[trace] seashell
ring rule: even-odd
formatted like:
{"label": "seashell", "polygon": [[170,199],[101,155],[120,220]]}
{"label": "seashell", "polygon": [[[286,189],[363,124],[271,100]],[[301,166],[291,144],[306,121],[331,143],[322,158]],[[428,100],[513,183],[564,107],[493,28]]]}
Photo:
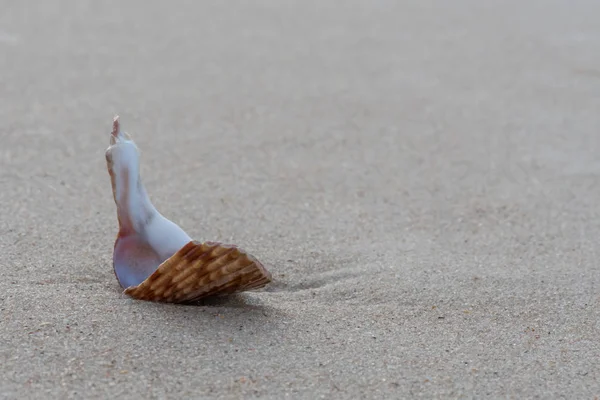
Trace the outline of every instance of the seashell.
{"label": "seashell", "polygon": [[213,242],[201,243],[192,239],[182,228],[159,213],[151,202],[141,181],[139,164],[140,158],[138,148],[130,136],[120,130],[119,116],[115,116],[109,145],[105,155],[117,212],[119,228],[113,251],[113,268],[117,279],[127,295],[140,300],[179,303],[193,302],[205,297],[223,295],[262,288],[272,281],[271,275],[257,259],[236,246]]}

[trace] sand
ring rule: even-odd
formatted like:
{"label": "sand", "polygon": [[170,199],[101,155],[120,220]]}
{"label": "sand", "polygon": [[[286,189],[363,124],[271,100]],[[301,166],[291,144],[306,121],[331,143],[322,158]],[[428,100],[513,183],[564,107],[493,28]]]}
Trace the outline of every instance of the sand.
{"label": "sand", "polygon": [[[598,267],[600,227],[600,3],[596,1],[346,1],[269,1],[229,2],[88,1],[0,2],[0,184],[0,272],[0,397],[4,399],[49,398],[308,398],[546,398],[591,399],[600,395],[600,271]],[[276,281],[266,289],[188,307],[135,301],[122,294],[112,270],[111,255],[118,222],[104,158],[115,113],[142,150],[142,178],[156,207],[197,239],[235,243],[263,261]]]}

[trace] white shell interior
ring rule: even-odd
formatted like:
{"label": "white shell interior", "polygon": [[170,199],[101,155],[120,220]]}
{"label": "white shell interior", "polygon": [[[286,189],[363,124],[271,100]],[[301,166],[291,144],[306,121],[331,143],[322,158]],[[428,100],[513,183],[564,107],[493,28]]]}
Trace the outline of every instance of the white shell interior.
{"label": "white shell interior", "polygon": [[120,223],[120,229],[113,255],[113,261],[115,272],[120,283],[124,288],[137,285],[153,273],[159,265],[192,240],[180,227],[160,214],[152,204],[142,183],[139,172],[139,151],[134,142],[120,130],[118,120],[115,118],[115,124],[111,138],[111,144],[106,151],[107,164],[112,173],[116,207]]}

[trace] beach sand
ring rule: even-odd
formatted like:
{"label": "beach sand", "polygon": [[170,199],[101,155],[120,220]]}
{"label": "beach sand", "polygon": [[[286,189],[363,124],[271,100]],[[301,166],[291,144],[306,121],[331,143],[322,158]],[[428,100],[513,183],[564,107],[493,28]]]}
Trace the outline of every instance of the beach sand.
{"label": "beach sand", "polygon": [[[62,1],[35,2],[0,1],[0,184],[0,305],[0,398],[48,398],[551,398],[592,399],[600,394],[600,246],[600,3],[596,1],[346,1],[258,1],[254,2]],[[155,206],[195,239],[237,244],[263,262],[275,279],[266,289],[188,306],[138,302],[123,295],[112,270],[112,248],[117,230],[117,218],[104,157],[115,113],[141,149],[142,179]]]}

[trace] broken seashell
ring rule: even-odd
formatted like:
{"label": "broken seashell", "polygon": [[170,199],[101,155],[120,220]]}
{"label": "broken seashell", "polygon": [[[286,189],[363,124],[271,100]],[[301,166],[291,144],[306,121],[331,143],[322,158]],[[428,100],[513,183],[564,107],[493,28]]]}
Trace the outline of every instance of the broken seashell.
{"label": "broken seashell", "polygon": [[111,180],[114,201],[116,205],[119,228],[113,251],[113,268],[118,281],[129,296],[141,300],[181,303],[193,302],[205,297],[228,294],[261,288],[271,282],[271,275],[257,259],[235,246],[212,242],[201,243],[192,239],[176,224],[159,213],[151,202],[141,181],[138,148],[128,134],[121,131],[118,116],[114,120],[109,146],[105,154],[108,170]]}

